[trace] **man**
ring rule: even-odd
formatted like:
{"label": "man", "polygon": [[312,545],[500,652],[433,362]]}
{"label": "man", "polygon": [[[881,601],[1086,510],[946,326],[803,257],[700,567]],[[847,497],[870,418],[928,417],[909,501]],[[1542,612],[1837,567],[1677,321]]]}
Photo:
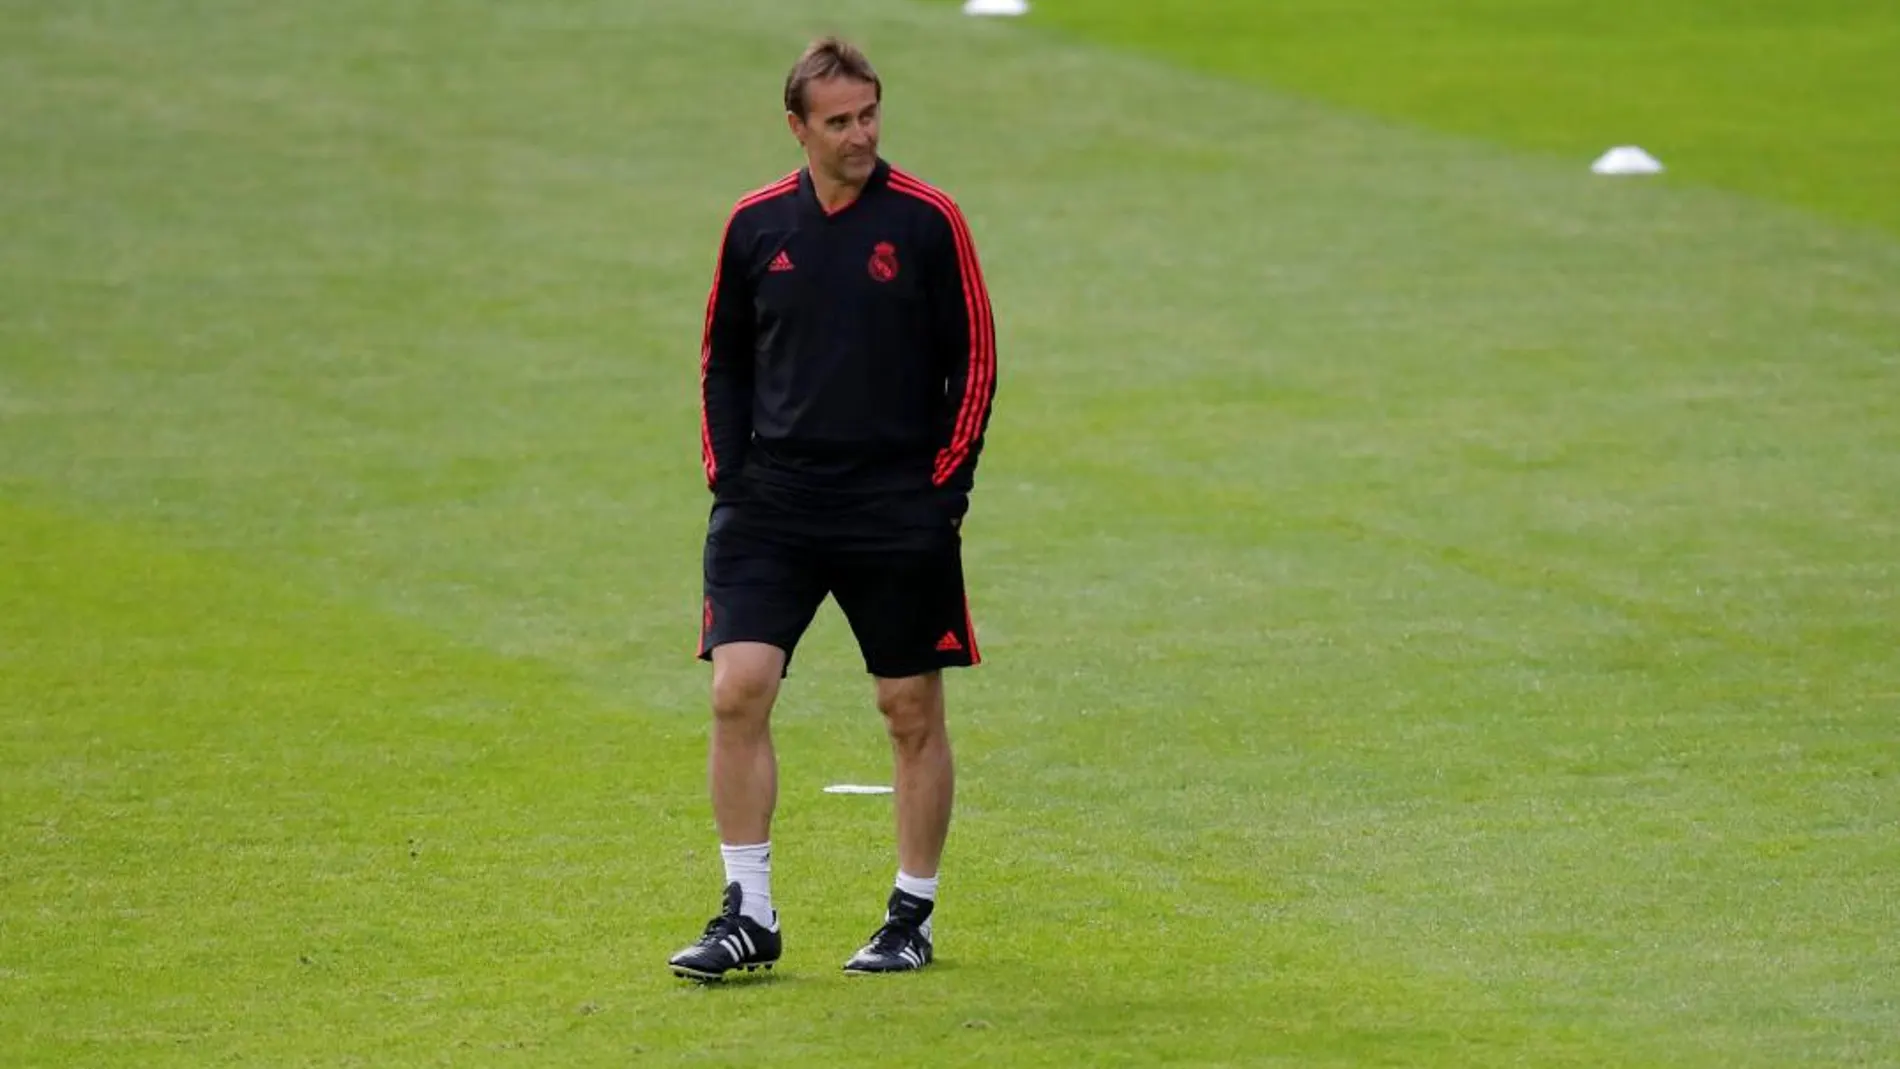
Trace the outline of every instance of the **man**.
{"label": "man", "polygon": [[833,38],[806,48],[786,78],[784,100],[789,129],[804,150],[804,167],[738,201],[727,224],[709,298],[701,358],[703,463],[713,500],[704,551],[704,600],[699,656],[712,663],[709,787],[725,865],[724,910],[668,964],[681,977],[714,981],[733,969],[768,968],[781,957],[782,937],[770,893],[770,822],[776,803],[776,763],[768,719],[796,646],[827,594],[835,598],[853,630],[893,747],[898,869],[879,929],[844,965],[853,974],[910,971],[930,964],[938,869],[951,817],[955,773],[946,725],[942,668],[976,665],[980,659],[963,586],[960,531],[997,384],[990,304],[968,228],[952,198],[887,163],[878,152],[882,82],[860,50]]}

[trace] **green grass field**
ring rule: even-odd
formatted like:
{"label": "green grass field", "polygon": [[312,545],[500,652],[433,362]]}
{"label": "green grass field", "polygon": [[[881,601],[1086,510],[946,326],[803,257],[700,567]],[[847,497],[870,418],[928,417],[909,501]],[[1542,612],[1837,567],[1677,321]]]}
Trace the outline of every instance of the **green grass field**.
{"label": "green grass field", "polygon": [[1864,0],[1349,0],[1198,0],[1180,4],[1089,0],[1040,0],[1035,19],[1092,39],[1145,49],[1192,65],[1446,132],[1504,143],[1551,158],[1585,162],[1613,145],[1640,143],[1662,158],[1676,180],[1788,201],[1854,223],[1900,230],[1900,126],[1892,103],[1900,98],[1900,20],[1889,6]]}
{"label": "green grass field", "polygon": [[[536,0],[506,5],[86,0],[0,12],[0,1066],[538,1065],[1900,1066],[1900,250],[1891,51],[1900,15],[1869,3],[1688,4],[1384,4],[1363,19],[1310,5],[1043,3],[1021,23],[962,19],[952,5],[891,0]],[[887,154],[959,195],[983,253],[1000,328],[1002,384],[967,540],[985,666],[951,681],[961,805],[944,874],[939,967],[887,983],[844,979],[837,966],[871,929],[894,869],[888,798],[823,795],[825,783],[886,778],[888,755],[847,628],[828,607],[801,653],[777,720],[783,770],[774,880],[789,950],[774,981],[695,989],[661,967],[716,907],[720,866],[703,787],[706,672],[692,658],[706,499],[697,466],[697,341],[713,245],[732,198],[796,164],[774,104],[786,65],[808,36],[838,28],[866,43],[889,82]],[[1622,141],[1649,144],[1672,168],[1656,181],[1594,178],[1588,160]],[[1605,55],[1652,80],[1606,89]],[[1731,65],[1772,53],[1772,79]]]}

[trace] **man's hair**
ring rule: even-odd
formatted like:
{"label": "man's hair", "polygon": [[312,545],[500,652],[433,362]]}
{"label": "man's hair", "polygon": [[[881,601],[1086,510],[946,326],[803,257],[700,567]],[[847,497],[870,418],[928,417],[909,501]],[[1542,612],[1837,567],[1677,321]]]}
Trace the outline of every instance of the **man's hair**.
{"label": "man's hair", "polygon": [[861,50],[837,37],[826,37],[809,45],[793,66],[786,79],[784,91],[784,103],[787,111],[798,116],[801,121],[807,118],[806,88],[809,82],[841,76],[872,85],[877,92],[877,99],[881,102],[881,81],[867,58]]}

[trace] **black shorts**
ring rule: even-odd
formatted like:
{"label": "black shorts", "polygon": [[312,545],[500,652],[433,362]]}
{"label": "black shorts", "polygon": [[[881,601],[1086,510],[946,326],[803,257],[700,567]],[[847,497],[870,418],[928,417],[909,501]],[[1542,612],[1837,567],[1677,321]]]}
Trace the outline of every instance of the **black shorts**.
{"label": "black shorts", "polygon": [[798,644],[828,594],[836,600],[856,638],[867,673],[884,678],[906,678],[949,667],[970,667],[981,663],[964,583],[958,518],[929,496],[873,502],[856,509],[835,509],[821,516],[789,508],[764,496],[749,494],[713,505],[704,552],[704,595],[698,657],[709,661],[714,646],[743,641],[767,643],[785,651],[788,666]]}

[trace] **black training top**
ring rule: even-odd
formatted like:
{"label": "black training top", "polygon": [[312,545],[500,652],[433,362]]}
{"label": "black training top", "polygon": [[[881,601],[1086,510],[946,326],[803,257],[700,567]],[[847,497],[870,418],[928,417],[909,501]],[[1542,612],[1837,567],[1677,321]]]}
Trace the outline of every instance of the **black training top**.
{"label": "black training top", "polygon": [[738,200],[728,221],[708,303],[701,359],[703,464],[708,485],[716,490],[741,472],[743,479],[825,496],[929,489],[969,492],[984,439],[996,385],[995,341],[990,305],[969,229],[951,197],[880,160],[857,200],[832,214],[822,208],[804,168]]}

